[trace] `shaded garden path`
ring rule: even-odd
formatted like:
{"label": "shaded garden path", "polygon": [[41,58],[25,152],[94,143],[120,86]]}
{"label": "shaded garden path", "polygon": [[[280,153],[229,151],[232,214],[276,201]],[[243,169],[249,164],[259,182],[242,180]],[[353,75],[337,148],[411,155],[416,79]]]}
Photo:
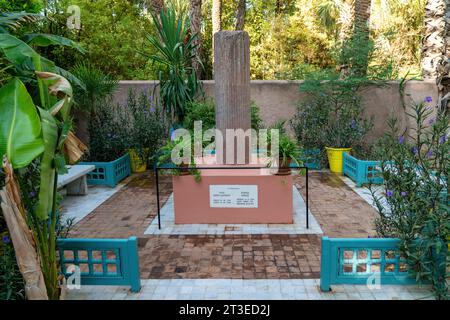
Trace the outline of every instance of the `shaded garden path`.
{"label": "shaded garden path", "polygon": [[[320,274],[320,235],[224,235],[210,236],[192,235],[150,236],[142,234],[156,215],[156,193],[153,177],[148,173],[132,176],[126,186],[78,223],[71,232],[71,237],[114,238],[123,238],[135,235],[139,237],[139,249],[141,273],[141,278],[233,278],[252,279],[318,278]],[[374,234],[373,220],[376,216],[376,211],[342,181],[339,177],[326,172],[311,172],[309,181],[310,209],[326,235],[332,237],[367,237]],[[161,181],[161,202],[164,203],[171,193],[171,177],[163,177]],[[304,197],[305,177],[295,176],[295,182]]]}

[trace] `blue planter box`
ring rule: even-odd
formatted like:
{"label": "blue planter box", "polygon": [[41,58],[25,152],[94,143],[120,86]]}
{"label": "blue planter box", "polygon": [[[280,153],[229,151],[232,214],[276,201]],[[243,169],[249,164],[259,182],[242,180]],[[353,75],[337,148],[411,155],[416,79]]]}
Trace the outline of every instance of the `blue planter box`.
{"label": "blue planter box", "polygon": [[86,164],[95,165],[95,170],[87,174],[87,183],[93,185],[106,185],[110,187],[115,187],[117,184],[119,182],[131,174],[130,163],[130,158],[128,153],[113,161],[109,162],[82,162],[79,164]]}
{"label": "blue planter box", "polygon": [[381,164],[381,161],[374,161],[360,160],[354,157],[347,153],[343,153],[343,175],[347,176],[353,180],[359,188],[364,184],[372,183],[373,184],[379,184],[383,183],[383,178],[380,171],[376,168]]}
{"label": "blue planter box", "polygon": [[321,168],[321,163],[320,159],[321,151],[320,149],[308,149],[304,150],[304,152],[305,158],[300,160],[302,160],[304,165],[309,169],[320,170]]}

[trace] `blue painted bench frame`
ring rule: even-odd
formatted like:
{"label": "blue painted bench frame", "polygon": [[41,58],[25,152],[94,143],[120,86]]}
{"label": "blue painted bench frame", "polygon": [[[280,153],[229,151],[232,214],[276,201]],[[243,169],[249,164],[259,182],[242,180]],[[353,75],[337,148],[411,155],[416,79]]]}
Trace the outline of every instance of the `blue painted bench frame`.
{"label": "blue painted bench frame", "polygon": [[[131,292],[139,292],[141,286],[140,279],[137,237],[131,237],[127,239],[97,239],[73,238],[57,239],[57,245],[62,273],[66,278],[72,274],[66,270],[69,265],[83,265],[89,269],[86,273],[81,270],[81,285],[131,285]],[[114,266],[114,272],[110,272],[108,267]],[[101,265],[101,273],[95,270]],[[65,253],[69,253],[71,257],[67,257]],[[81,257],[80,251],[85,255]]]}
{"label": "blue painted bench frame", "polygon": [[[379,238],[330,238],[326,237],[322,237],[321,261],[321,270],[320,287],[322,291],[330,291],[330,285],[337,284],[367,284],[367,279],[377,273],[370,270],[373,264],[379,265],[380,275],[380,285],[386,284],[409,285],[416,284],[415,279],[406,271],[400,271],[399,266],[405,262],[399,255],[398,249],[399,239]],[[358,253],[362,251],[366,251],[366,257],[358,260]],[[344,252],[353,252],[352,257],[348,259],[344,256]],[[365,271],[357,272],[358,265],[365,265]],[[371,257],[374,251],[379,251],[378,258]],[[386,266],[392,266],[395,268],[391,271],[385,271]],[[351,266],[352,271],[345,271],[344,265]],[[393,251],[394,257],[390,256]]]}
{"label": "blue painted bench frame", "polygon": [[91,172],[87,174],[87,183],[91,185],[106,185],[110,187],[114,187],[122,180],[127,177],[131,175],[130,157],[128,153],[113,161],[109,162],[80,162],[80,164],[86,164],[95,165],[95,169]]}
{"label": "blue painted bench frame", "polygon": [[376,168],[381,165],[381,161],[377,161],[361,160],[356,158],[345,152],[343,155],[343,175],[347,176],[355,182],[358,187],[360,187],[364,184],[372,183],[375,184],[382,184],[384,180],[382,176],[381,170]]}

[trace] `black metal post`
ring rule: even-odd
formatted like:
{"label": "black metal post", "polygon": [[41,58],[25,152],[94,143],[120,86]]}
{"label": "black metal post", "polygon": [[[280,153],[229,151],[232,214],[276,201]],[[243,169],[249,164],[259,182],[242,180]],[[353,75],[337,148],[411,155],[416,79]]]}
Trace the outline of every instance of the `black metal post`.
{"label": "black metal post", "polygon": [[309,229],[309,191],[308,193],[309,188],[308,183],[309,179],[308,178],[309,174],[308,167],[306,167],[306,228]]}
{"label": "black metal post", "polygon": [[160,207],[159,190],[159,175],[158,166],[155,166],[155,180],[156,184],[157,202],[157,208],[158,224],[158,228],[161,229],[161,224],[160,211]]}

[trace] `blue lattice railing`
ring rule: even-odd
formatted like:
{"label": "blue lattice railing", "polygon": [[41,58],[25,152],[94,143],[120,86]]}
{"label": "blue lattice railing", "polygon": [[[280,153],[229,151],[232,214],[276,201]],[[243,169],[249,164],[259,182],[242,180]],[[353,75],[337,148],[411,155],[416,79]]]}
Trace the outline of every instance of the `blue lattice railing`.
{"label": "blue lattice railing", "polygon": [[115,187],[121,180],[127,177],[131,174],[130,162],[130,158],[129,154],[126,154],[121,157],[113,161],[109,162],[82,162],[79,164],[88,164],[95,165],[95,169],[87,174],[87,180],[88,184],[95,185],[106,185],[111,187]]}
{"label": "blue lattice railing", "polygon": [[408,274],[407,265],[398,250],[399,239],[373,238],[334,238],[322,237],[322,243],[321,266],[321,290],[326,291],[330,291],[330,285],[337,284],[367,284],[370,279],[377,276],[380,284],[416,284],[415,279]]}
{"label": "blue lattice railing", "polygon": [[136,292],[140,291],[140,278],[138,256],[137,237],[131,237],[127,239],[86,239],[82,238],[78,239],[58,239],[57,244],[61,268],[61,272],[67,277],[73,274],[74,269],[70,266],[78,266],[80,271],[81,281],[81,285],[127,285],[131,286],[131,291]]}
{"label": "blue lattice railing", "polygon": [[383,183],[383,178],[380,169],[378,168],[381,162],[380,161],[376,161],[360,160],[354,157],[347,153],[343,153],[343,175],[347,176],[353,180],[356,184],[359,187],[365,184],[371,183],[375,184],[379,184]]}

